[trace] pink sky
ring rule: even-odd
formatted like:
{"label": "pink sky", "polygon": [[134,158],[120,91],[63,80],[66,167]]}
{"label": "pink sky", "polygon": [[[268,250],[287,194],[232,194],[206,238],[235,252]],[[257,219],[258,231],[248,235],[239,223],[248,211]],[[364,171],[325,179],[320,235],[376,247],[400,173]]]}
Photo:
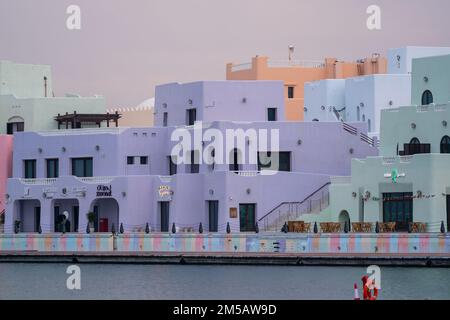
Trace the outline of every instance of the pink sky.
{"label": "pink sky", "polygon": [[[351,60],[368,56],[373,52],[386,53],[387,48],[411,45],[436,46],[450,46],[450,21],[447,16],[450,11],[450,1],[444,0],[161,0],[0,0],[0,58],[17,62],[52,65],[55,95],[62,95],[69,92],[85,95],[102,94],[107,98],[108,107],[132,106],[154,95],[154,86],[165,82],[224,79],[226,62],[247,62],[256,54],[267,55],[277,59],[287,59],[287,45],[295,44],[295,59],[322,60],[325,56]],[[371,4],[378,4],[382,10],[382,31],[369,31],[366,27],[366,8]],[[70,31],[64,26],[67,18],[66,9],[69,4],[78,4],[82,11],[82,30]]]}

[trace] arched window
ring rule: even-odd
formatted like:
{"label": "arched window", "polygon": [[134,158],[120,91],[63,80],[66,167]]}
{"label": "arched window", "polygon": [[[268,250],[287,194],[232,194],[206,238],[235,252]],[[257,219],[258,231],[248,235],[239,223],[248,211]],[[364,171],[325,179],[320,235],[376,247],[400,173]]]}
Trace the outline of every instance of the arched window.
{"label": "arched window", "polygon": [[422,105],[428,105],[432,103],[433,103],[433,95],[431,91],[427,90],[423,92],[422,99]]}
{"label": "arched window", "polygon": [[405,154],[408,155],[413,155],[421,153],[421,146],[420,142],[418,138],[414,137],[415,138],[412,138],[409,144],[409,151]]}
{"label": "arched window", "polygon": [[440,152],[443,153],[450,153],[450,137],[448,136],[444,136],[441,140],[440,148]]}
{"label": "arched window", "polygon": [[417,138],[415,137],[411,139],[410,144],[413,145],[418,145],[420,144],[420,140]]}
{"label": "arched window", "polygon": [[7,134],[11,135],[15,133],[13,132],[20,132],[24,131],[24,120],[23,118],[18,116],[14,116],[9,119],[7,123]]}

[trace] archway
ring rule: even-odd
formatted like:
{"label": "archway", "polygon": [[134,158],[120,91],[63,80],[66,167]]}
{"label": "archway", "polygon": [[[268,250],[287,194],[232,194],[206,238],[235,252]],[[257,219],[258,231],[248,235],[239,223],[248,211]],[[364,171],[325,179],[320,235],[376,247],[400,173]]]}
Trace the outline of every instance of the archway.
{"label": "archway", "polygon": [[349,227],[350,225],[350,218],[349,214],[346,210],[342,210],[339,215],[339,222],[342,226],[343,228],[345,225],[346,222]]}
{"label": "archway", "polygon": [[[55,232],[78,232],[79,228],[79,203],[78,199],[53,199],[52,202],[51,209],[53,228],[51,229]],[[64,216],[67,215],[67,217]]]}
{"label": "archway", "polygon": [[119,227],[119,205],[116,199],[112,198],[97,198],[92,202],[90,207],[90,211],[94,213],[95,218],[94,221],[94,226],[95,232],[111,232],[114,224],[115,231],[117,231]]}
{"label": "archway", "polygon": [[39,200],[35,199],[25,199],[21,200],[15,200],[13,208],[13,221],[12,230],[15,230],[15,224],[18,223],[19,225],[19,232],[23,232],[27,233],[32,232],[38,232],[41,225],[41,205]]}

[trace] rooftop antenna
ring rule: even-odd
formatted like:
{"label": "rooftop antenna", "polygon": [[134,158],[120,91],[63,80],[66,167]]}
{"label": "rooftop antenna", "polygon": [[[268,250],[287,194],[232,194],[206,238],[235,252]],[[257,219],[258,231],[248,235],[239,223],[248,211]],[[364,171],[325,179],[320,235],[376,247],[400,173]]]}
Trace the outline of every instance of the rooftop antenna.
{"label": "rooftop antenna", "polygon": [[288,58],[290,63],[292,60],[292,59],[295,47],[293,45],[289,45],[288,47],[289,53]]}

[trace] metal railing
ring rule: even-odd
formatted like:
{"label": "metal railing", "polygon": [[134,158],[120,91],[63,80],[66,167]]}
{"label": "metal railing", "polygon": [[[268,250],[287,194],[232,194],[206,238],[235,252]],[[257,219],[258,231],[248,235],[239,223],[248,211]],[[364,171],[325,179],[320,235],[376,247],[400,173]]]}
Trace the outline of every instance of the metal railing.
{"label": "metal railing", "polygon": [[290,220],[296,220],[301,214],[318,213],[329,206],[329,195],[328,186],[331,184],[328,182],[319,188],[299,202],[283,202],[269,212],[261,218],[258,221],[263,231],[279,231],[284,224],[286,222]]}

